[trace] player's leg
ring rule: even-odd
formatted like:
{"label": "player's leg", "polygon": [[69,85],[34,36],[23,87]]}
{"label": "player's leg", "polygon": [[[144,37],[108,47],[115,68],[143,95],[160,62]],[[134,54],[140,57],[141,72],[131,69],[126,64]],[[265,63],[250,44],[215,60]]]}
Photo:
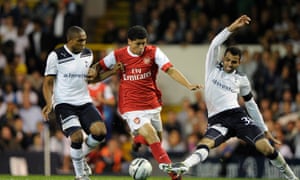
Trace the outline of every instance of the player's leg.
{"label": "player's leg", "polygon": [[257,126],[256,126],[250,118],[245,116],[245,117],[240,118],[241,120],[235,122],[236,126],[237,136],[238,137],[246,142],[255,146],[257,150],[261,152],[263,154],[268,158],[269,158],[272,164],[279,169],[281,173],[283,173],[284,177],[289,180],[296,180],[298,179],[291,170],[284,159],[281,154],[276,151],[265,137],[264,132]]}
{"label": "player's leg", "polygon": [[71,145],[70,154],[72,161],[76,177],[76,180],[83,179],[88,179],[86,176],[84,169],[84,158],[82,148],[83,138],[83,134],[81,129],[77,129],[75,132],[71,133],[70,137],[71,141]]}
{"label": "player's leg", "polygon": [[147,145],[149,145],[146,141],[144,137],[138,134],[136,135],[134,135],[133,138],[132,150],[135,152],[139,152],[138,151],[142,144],[149,146]]}
{"label": "player's leg", "polygon": [[201,162],[205,161],[207,159],[209,152],[210,149],[214,147],[215,141],[215,140],[205,137],[201,139],[197,146],[196,150],[188,157],[182,162],[185,166],[189,168],[194,166]]}
{"label": "player's leg", "polygon": [[[162,136],[163,132],[162,132],[163,130],[161,116],[160,117],[160,112],[156,112],[158,113],[152,113],[148,114],[149,118],[150,120],[151,118],[151,123],[154,129],[156,134],[159,139],[160,143],[162,143]],[[178,174],[174,172],[167,173],[169,174],[169,175],[172,179],[173,180],[181,180],[182,178],[181,174]],[[170,159],[167,153],[166,154],[169,159]],[[162,148],[162,149],[164,152],[166,151]]]}
{"label": "player's leg", "polygon": [[212,127],[209,127],[205,135],[199,142],[197,146],[197,149],[183,161],[178,163],[173,163],[170,165],[165,164],[161,164],[159,165],[160,169],[166,172],[175,172],[178,174],[183,174],[187,172],[192,167],[206,160],[208,156],[210,150],[211,148],[219,146],[219,145],[227,140],[229,136],[228,135],[227,137],[225,133],[223,133],[222,129],[227,129],[224,127],[220,127],[216,128],[215,126],[210,126]]}
{"label": "player's leg", "polygon": [[[135,111],[131,112],[128,112],[122,115],[122,117],[127,123],[133,137],[134,144],[142,144],[147,145],[150,147],[151,144],[158,142],[160,142],[160,139],[157,133],[157,131],[155,127],[153,127],[151,120],[154,113],[150,114],[146,111]],[[160,121],[160,129],[162,129],[162,126]],[[158,108],[157,113],[159,113],[159,109]]]}
{"label": "player's leg", "polygon": [[199,143],[196,150],[182,162],[178,162],[170,164],[165,164],[161,163],[159,166],[159,168],[165,172],[174,172],[178,174],[184,174],[188,172],[190,168],[204,161],[208,156],[208,155],[210,148],[208,144],[212,144],[215,142],[211,139],[205,138],[203,138]]}
{"label": "player's leg", "polygon": [[[88,103],[82,107],[82,110],[79,116],[80,117],[80,121],[83,129],[87,135],[87,137],[84,142],[83,145],[83,153],[84,157],[101,143],[105,141],[106,132],[106,128],[105,124],[100,115],[99,111],[90,103]],[[84,170],[86,175],[91,175],[92,173],[91,169],[88,165],[85,159],[84,160]]]}
{"label": "player's leg", "polygon": [[165,150],[164,151],[161,145],[161,142],[153,126],[149,123],[145,123],[143,126],[138,129],[138,134],[144,137],[147,143],[148,143],[154,158],[155,158],[158,163],[164,162],[167,163],[171,163],[171,161]]}
{"label": "player's leg", "polygon": [[[152,110],[150,114],[149,111],[142,111],[128,112],[122,115],[123,119],[125,119],[134,137],[139,137],[140,143],[148,145],[155,160],[159,163],[166,163],[170,165],[171,161],[166,151],[162,148],[161,143],[161,141],[158,135],[157,131],[162,131],[162,125],[160,117],[160,109],[157,109],[155,113]],[[180,180],[181,178],[182,177],[177,177],[174,173],[170,173],[170,177],[171,176],[173,180]],[[152,124],[152,120],[156,121],[156,126],[155,128]]]}
{"label": "player's leg", "polygon": [[231,114],[231,111],[221,113],[212,117],[208,119],[209,125],[209,126],[204,136],[199,142],[196,150],[182,162],[178,163],[174,163],[170,165],[160,164],[160,169],[166,172],[177,172],[178,174],[182,174],[186,173],[189,169],[189,168],[194,166],[200,163],[201,162],[205,161],[208,156],[209,152],[210,149],[218,146],[222,143],[224,142],[232,136],[232,134],[227,127],[229,122],[230,124],[234,122],[231,121],[236,117],[231,118],[228,114]]}
{"label": "player's leg", "polygon": [[[105,141],[105,135],[101,135],[101,134],[105,134],[105,126],[103,122],[94,122],[90,127],[91,133],[88,135],[83,144],[83,153],[84,157],[99,145]],[[84,159],[84,170],[86,175],[91,175],[92,173],[92,171],[88,164],[86,159]],[[100,131],[102,132],[99,132]]]}
{"label": "player's leg", "polygon": [[283,175],[285,179],[290,180],[298,180],[294,173],[286,162],[283,156],[273,148],[269,142],[266,138],[262,138],[258,140],[257,140],[255,144],[256,147],[258,151],[259,151],[263,154],[268,158],[269,158],[272,165],[279,169],[279,170]]}
{"label": "player's leg", "polygon": [[[138,133],[145,138],[146,142],[148,143],[151,150],[151,152],[154,158],[158,163],[169,164],[171,163],[171,161],[167,153],[162,147],[160,139],[156,131],[153,126],[149,123],[147,123],[138,129]],[[182,177],[178,177],[177,174],[173,173],[174,172],[169,172],[169,176],[173,179],[171,180],[178,180]]]}
{"label": "player's leg", "polygon": [[[133,142],[132,149],[134,152],[138,152],[138,150],[141,146],[142,144],[148,146],[149,146],[149,145],[145,139],[142,135],[135,135],[133,138]],[[162,132],[157,132],[157,135],[159,136],[160,142],[162,139]]]}
{"label": "player's leg", "polygon": [[76,177],[76,179],[88,180],[89,178],[85,176],[84,172],[84,168],[82,147],[83,139],[83,135],[81,127],[78,116],[76,114],[75,109],[76,107],[66,104],[60,104],[55,107],[55,111],[57,119],[58,123],[59,122],[64,133],[67,137],[70,137],[71,142],[70,153]]}
{"label": "player's leg", "polygon": [[[134,152],[138,152],[138,151],[142,144],[148,146],[150,145],[148,143],[143,136],[138,134],[139,135],[135,135],[133,138],[133,142],[132,149]],[[157,132],[158,138],[159,136],[160,142],[162,139],[162,132]]]}
{"label": "player's leg", "polygon": [[83,151],[85,157],[86,155],[100,144],[104,142],[105,141],[105,137],[106,131],[104,122],[94,122],[90,127],[90,132],[87,137],[85,141],[84,140]]}

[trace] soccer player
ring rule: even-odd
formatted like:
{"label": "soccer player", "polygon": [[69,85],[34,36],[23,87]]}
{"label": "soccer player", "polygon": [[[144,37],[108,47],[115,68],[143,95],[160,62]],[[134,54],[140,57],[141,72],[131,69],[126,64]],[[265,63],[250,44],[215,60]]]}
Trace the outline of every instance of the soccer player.
{"label": "soccer player", "polygon": [[[89,180],[88,174],[90,176],[91,171],[85,160],[85,155],[89,153],[94,148],[103,141],[106,134],[106,128],[99,112],[93,104],[88,90],[87,83],[88,70],[93,61],[93,54],[91,50],[85,47],[87,38],[86,32],[81,28],[77,26],[72,26],[67,31],[67,43],[62,47],[55,49],[48,55],[43,86],[43,93],[46,103],[43,112],[45,119],[48,119],[48,115],[53,107],[55,112],[57,121],[60,125],[62,130],[67,137],[70,137],[71,143],[70,155],[72,160],[76,177],[74,178],[77,180]],[[88,135],[84,143],[84,135],[82,129]],[[111,71],[115,71],[118,69],[114,69]]]}
{"label": "soccer player", "polygon": [[[269,142],[269,139],[275,143],[281,143],[272,136],[264,122],[261,114],[251,92],[250,82],[246,76],[241,74],[236,70],[240,63],[241,59],[241,50],[235,47],[228,47],[225,51],[222,61],[218,61],[219,50],[222,44],[233,32],[250,23],[251,19],[246,15],[243,15],[238,18],[229,26],[219,33],[212,41],[207,53],[205,66],[206,70],[205,75],[205,96],[208,112],[208,119],[209,127],[204,136],[200,141],[195,152],[193,153],[182,162],[170,164],[160,164],[159,168],[166,172],[175,172],[179,174],[187,172],[189,168],[198,164],[206,159],[210,149],[218,146],[227,140],[231,137],[235,136],[256,147],[257,150],[270,160],[271,164],[278,168],[285,178],[289,180],[298,180],[281,154],[274,149]],[[239,106],[238,99],[238,94],[243,97],[247,111],[250,116]]]}
{"label": "soccer player", "polygon": [[[161,93],[156,84],[156,77],[159,69],[165,72],[176,81],[190,90],[195,90],[201,88],[200,85],[194,85],[189,82],[182,73],[173,66],[166,55],[157,47],[152,45],[147,45],[148,35],[144,27],[136,25],[130,28],[128,32],[128,46],[115,50],[102,59],[94,66],[100,66],[104,69],[111,69],[117,63],[123,63],[124,69],[120,74],[119,98],[118,109],[123,118],[127,123],[134,137],[134,149],[137,150],[141,143],[150,146],[152,155],[158,163],[172,163],[168,155],[161,145],[162,131],[162,125],[160,113],[162,104]],[[170,173],[172,180],[177,180],[182,178],[173,173]]]}

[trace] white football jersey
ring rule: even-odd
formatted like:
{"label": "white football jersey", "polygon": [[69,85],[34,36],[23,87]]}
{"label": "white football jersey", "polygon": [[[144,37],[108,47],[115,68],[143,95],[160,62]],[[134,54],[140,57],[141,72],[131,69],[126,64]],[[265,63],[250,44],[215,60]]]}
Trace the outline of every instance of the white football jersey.
{"label": "white football jersey", "polygon": [[241,74],[236,71],[230,73],[226,73],[223,69],[222,64],[218,61],[220,48],[223,42],[229,37],[231,33],[226,28],[216,36],[213,40],[209,48],[208,52],[206,56],[205,69],[206,69],[205,76],[205,98],[207,106],[208,112],[208,117],[212,116],[223,111],[235,108],[240,107],[238,100],[238,95],[244,96],[249,94],[251,91],[250,83],[247,76]]}
{"label": "white football jersey", "polygon": [[64,44],[64,46],[53,51],[49,55],[47,59],[47,63],[45,72],[45,76],[57,76],[54,83],[53,96],[53,104],[54,106],[61,103],[67,103],[73,105],[81,105],[92,101],[88,90],[86,78],[89,68],[93,61],[93,54],[91,50],[86,48],[82,50],[82,52],[77,54],[73,54]]}

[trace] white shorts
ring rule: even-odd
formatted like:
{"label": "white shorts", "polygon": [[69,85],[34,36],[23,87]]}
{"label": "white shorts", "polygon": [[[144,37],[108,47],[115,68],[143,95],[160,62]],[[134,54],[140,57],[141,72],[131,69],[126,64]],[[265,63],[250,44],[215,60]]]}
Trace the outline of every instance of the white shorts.
{"label": "white shorts", "polygon": [[123,114],[122,113],[122,118],[127,121],[127,123],[132,133],[135,134],[135,131],[141,127],[146,123],[151,123],[154,128],[155,128],[157,132],[162,132],[162,123],[160,114],[161,110],[161,107],[158,108],[150,110],[134,111],[127,112]]}

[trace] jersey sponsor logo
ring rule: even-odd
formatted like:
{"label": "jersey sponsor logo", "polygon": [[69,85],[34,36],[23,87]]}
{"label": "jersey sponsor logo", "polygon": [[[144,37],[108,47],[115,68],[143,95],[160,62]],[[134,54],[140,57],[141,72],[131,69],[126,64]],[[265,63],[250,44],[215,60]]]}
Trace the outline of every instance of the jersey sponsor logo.
{"label": "jersey sponsor logo", "polygon": [[135,119],[133,120],[135,124],[139,124],[141,122],[140,118],[136,117],[137,118],[133,118]]}
{"label": "jersey sponsor logo", "polygon": [[128,81],[140,80],[145,79],[151,77],[152,74],[151,71],[147,71],[149,72],[141,73],[134,74],[126,75],[128,74],[123,74],[123,80],[130,80]]}
{"label": "jersey sponsor logo", "polygon": [[215,79],[212,80],[213,84],[214,84],[219,87],[225,90],[229,91],[233,93],[237,93],[234,91],[235,90],[230,87]]}
{"label": "jersey sponsor logo", "polygon": [[79,74],[67,73],[62,76],[65,78],[85,78],[88,76],[85,74]]}

